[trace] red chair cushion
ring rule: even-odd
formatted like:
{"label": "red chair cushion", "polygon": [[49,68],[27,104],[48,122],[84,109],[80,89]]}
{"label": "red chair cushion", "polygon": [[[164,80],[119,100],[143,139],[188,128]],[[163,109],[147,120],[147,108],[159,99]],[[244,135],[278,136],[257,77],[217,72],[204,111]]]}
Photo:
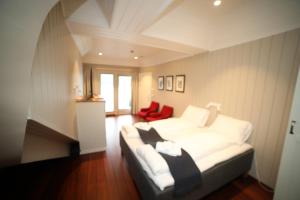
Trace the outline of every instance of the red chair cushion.
{"label": "red chair cushion", "polygon": [[150,107],[149,108],[149,112],[157,112],[159,108],[159,103],[154,101],[152,101]]}
{"label": "red chair cushion", "polygon": [[143,118],[147,117],[150,113],[157,112],[159,108],[159,103],[154,101],[152,101],[150,106],[147,108],[143,108],[136,114],[139,116]]}
{"label": "red chair cushion", "polygon": [[149,121],[155,121],[157,120],[166,119],[172,116],[173,112],[173,107],[168,106],[164,105],[161,111],[162,112],[153,113],[148,115],[150,116],[144,118],[146,119],[144,120]]}
{"label": "red chair cushion", "polygon": [[172,116],[173,112],[173,107],[167,106],[163,106],[161,113],[161,116],[168,118]]}

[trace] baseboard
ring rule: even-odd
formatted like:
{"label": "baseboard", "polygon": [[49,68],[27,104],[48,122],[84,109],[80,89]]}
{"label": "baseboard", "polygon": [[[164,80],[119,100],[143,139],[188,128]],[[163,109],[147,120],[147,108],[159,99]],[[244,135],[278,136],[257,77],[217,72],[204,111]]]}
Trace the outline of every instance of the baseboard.
{"label": "baseboard", "polygon": [[106,147],[101,147],[99,148],[89,149],[85,150],[81,150],[80,155],[92,153],[105,151],[106,149]]}

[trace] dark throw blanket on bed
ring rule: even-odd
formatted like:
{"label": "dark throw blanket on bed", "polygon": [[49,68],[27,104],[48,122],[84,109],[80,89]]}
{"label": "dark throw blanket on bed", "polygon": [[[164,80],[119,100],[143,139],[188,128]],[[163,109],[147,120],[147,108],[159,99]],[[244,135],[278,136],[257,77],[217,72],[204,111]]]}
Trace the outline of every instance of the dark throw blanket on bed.
{"label": "dark throw blanket on bed", "polygon": [[[182,156],[171,156],[163,153],[159,153],[166,161],[168,165],[175,182],[174,187],[174,196],[181,196],[191,191],[198,186],[200,186],[202,181],[201,173],[194,161],[188,153],[184,149],[180,149],[182,150]],[[157,132],[153,127],[148,131],[143,130],[138,128],[138,131],[142,141],[146,144],[150,144],[155,148],[157,142],[161,142],[165,141]]]}

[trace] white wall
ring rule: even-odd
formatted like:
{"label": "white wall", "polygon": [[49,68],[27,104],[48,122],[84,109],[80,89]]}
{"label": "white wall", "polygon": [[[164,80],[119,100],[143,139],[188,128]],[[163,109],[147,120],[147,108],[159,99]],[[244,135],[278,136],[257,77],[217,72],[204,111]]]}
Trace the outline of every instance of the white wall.
{"label": "white wall", "polygon": [[83,95],[83,66],[80,58],[74,62],[73,73],[73,90],[75,97],[82,97]]}
{"label": "white wall", "polygon": [[152,96],[152,73],[150,72],[143,72],[139,73],[139,83],[138,100],[138,110],[139,110],[144,107],[148,107],[150,104]]}
{"label": "white wall", "polygon": [[[222,103],[221,113],[249,121],[254,125],[254,131],[249,142],[255,147],[257,165],[260,177],[264,183],[271,187],[275,186],[279,163],[291,105],[296,78],[300,61],[300,28],[295,30],[286,32],[239,45],[202,54],[150,68],[143,68],[142,70],[152,71],[153,75],[153,83],[154,99],[163,104],[174,106],[175,116],[180,116],[188,104],[192,104],[204,107],[210,101]],[[157,76],[177,75],[185,73],[186,77],[185,93],[180,93],[157,90]],[[252,174],[255,175],[255,170],[252,170]]]}
{"label": "white wall", "polygon": [[0,166],[10,165],[19,163],[21,159],[23,143],[29,105],[30,83],[30,76],[35,49],[42,26],[48,12],[55,4],[57,0],[7,0],[0,0],[0,24],[1,28],[0,35],[0,67],[1,65],[0,80],[1,99],[0,108]]}
{"label": "white wall", "polygon": [[75,96],[76,96],[74,87],[77,86],[78,90],[82,90],[82,70],[81,57],[78,49],[66,25],[62,10],[61,4],[59,3],[54,6],[49,13],[43,25],[35,53],[31,76],[31,105],[30,107],[31,119],[39,122],[44,125],[70,137],[76,138],[76,115]]}
{"label": "white wall", "polygon": [[[57,3],[50,11],[43,25],[36,48],[31,75],[31,103],[29,111],[30,118],[59,133],[75,139],[77,138],[75,102],[74,98],[82,92],[82,67],[80,54],[65,23],[65,19],[63,15],[61,4]],[[22,163],[61,157],[68,156],[69,152],[69,145],[70,141],[61,141],[51,137],[51,131],[45,128],[42,128],[35,132],[33,127],[27,125],[25,140],[23,147]]]}
{"label": "white wall", "polygon": [[80,143],[80,148],[81,154],[103,151],[106,149],[106,140],[105,117],[105,101],[94,102],[90,102],[77,102],[77,120],[78,132],[78,136]]}

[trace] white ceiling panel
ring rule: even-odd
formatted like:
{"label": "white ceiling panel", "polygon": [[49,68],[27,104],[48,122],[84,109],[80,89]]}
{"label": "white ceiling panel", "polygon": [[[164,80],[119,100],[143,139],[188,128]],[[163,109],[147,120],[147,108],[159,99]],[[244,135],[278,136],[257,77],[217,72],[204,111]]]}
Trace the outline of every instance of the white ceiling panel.
{"label": "white ceiling panel", "polygon": [[[217,7],[213,6],[213,0],[86,0],[69,18],[67,22],[69,28],[75,39],[76,43],[85,59],[95,62],[99,62],[112,63],[120,65],[141,66],[148,66],[170,61],[204,52],[231,46],[282,32],[300,27],[300,0],[222,0],[221,6]],[[129,50],[133,50],[142,58],[133,61]],[[97,53],[103,50],[104,56],[98,58]]]}
{"label": "white ceiling panel", "polygon": [[111,24],[112,17],[114,9],[115,4],[115,0],[96,0],[98,4],[99,4],[102,11],[105,16],[108,23]]}
{"label": "white ceiling panel", "polygon": [[144,35],[165,39],[188,45],[193,45],[197,47],[209,50],[213,50],[230,46],[264,37],[300,27],[300,0],[223,0],[221,6],[217,7],[213,6],[212,1],[208,0],[198,1],[200,0],[186,0],[181,5],[174,9],[166,15],[143,32]]}
{"label": "white ceiling panel", "polygon": [[118,32],[135,33],[139,32],[145,28],[163,12],[172,2],[172,0],[153,0],[149,1],[137,0],[116,0],[113,14],[112,19],[111,29]]}
{"label": "white ceiling panel", "polygon": [[90,37],[82,35],[72,34],[72,36],[79,50],[81,55],[85,55],[91,50],[92,46],[92,39]]}
{"label": "white ceiling panel", "polygon": [[109,26],[108,20],[100,7],[99,2],[98,4],[97,0],[87,0],[67,19],[70,21],[78,22],[79,23],[91,25],[103,28],[108,28]]}
{"label": "white ceiling panel", "polygon": [[[191,55],[185,53],[173,51],[152,47],[130,43],[126,41],[122,40],[115,39],[102,37],[96,37],[98,38],[93,38],[92,42],[92,46],[88,52],[84,56],[84,61],[93,62],[97,61],[100,62],[104,62],[111,65],[115,64],[117,61],[119,65],[130,66],[148,66],[152,64],[160,64],[163,62],[188,56]],[[137,60],[133,59],[136,55],[139,59]],[[103,55],[97,55],[100,51]],[[111,59],[111,63],[110,64],[109,59]]]}

